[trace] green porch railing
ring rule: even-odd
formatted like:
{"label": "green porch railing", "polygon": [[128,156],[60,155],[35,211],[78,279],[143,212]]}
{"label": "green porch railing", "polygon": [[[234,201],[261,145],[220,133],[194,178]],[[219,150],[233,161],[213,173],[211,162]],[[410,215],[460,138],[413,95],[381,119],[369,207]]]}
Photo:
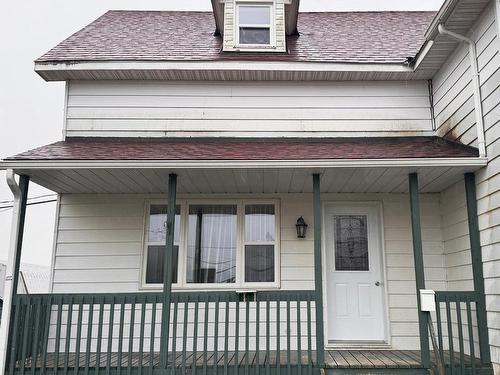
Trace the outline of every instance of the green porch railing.
{"label": "green porch railing", "polygon": [[471,291],[439,291],[435,293],[436,309],[436,319],[438,339],[439,354],[447,370],[453,374],[477,374],[480,367],[488,364],[484,362],[480,356],[478,329],[478,318],[479,320],[477,305],[479,301],[478,293]]}
{"label": "green porch railing", "polygon": [[11,374],[115,374],[120,375],[164,373],[175,374],[195,373],[206,374],[271,374],[282,373],[302,375],[319,372],[315,364],[315,352],[314,291],[267,291],[245,294],[222,292],[173,292],[170,313],[170,326],[167,349],[167,362],[163,365],[160,359],[160,344],[163,293],[16,295],[14,301],[14,314],[6,373]]}

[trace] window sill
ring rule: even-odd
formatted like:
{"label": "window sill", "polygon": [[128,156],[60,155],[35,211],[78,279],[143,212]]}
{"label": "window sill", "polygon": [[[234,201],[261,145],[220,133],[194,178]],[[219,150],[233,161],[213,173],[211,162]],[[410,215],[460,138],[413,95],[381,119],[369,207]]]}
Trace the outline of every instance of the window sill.
{"label": "window sill", "polygon": [[[220,286],[208,284],[194,284],[181,286],[179,285],[172,285],[172,291],[186,292],[195,291],[216,291],[239,292],[246,291],[251,292],[255,292],[275,290],[280,290],[281,288],[279,283],[272,283],[274,284],[257,285],[253,284],[243,285],[236,285],[229,287],[225,285]],[[139,290],[160,292],[163,290],[162,285],[142,285]]]}

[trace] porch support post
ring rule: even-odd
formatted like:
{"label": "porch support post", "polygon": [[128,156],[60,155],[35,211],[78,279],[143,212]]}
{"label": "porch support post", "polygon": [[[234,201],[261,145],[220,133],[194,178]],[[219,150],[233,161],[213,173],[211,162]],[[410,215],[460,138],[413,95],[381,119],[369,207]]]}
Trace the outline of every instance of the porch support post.
{"label": "porch support post", "polygon": [[29,183],[29,176],[21,175],[19,179],[19,185],[15,180],[13,170],[7,170],[7,182],[14,196],[10,244],[5,279],[5,284],[3,306],[0,328],[0,374],[5,374],[8,353],[7,351],[10,346],[10,341],[11,335],[9,335],[11,318],[13,315],[13,301],[17,293],[23,236]]}
{"label": "porch support post", "polygon": [[321,368],[324,364],[324,337],[323,302],[322,279],[322,265],[321,242],[322,233],[321,228],[322,218],[321,212],[320,189],[320,174],[313,174],[313,201],[314,223],[314,263],[315,285],[315,307],[316,329],[316,354],[317,366]]}
{"label": "porch support post", "polygon": [[487,322],[487,317],[485,297],[482,256],[477,210],[476,190],[475,177],[474,173],[466,173],[464,177],[465,183],[467,210],[469,231],[471,254],[474,286],[474,290],[477,295],[477,311],[478,331],[481,362],[488,365],[491,362],[490,355]]}
{"label": "porch support post", "polygon": [[412,237],[413,241],[414,264],[415,270],[417,303],[419,324],[420,341],[421,359],[421,363],[424,368],[430,368],[430,363],[429,341],[428,330],[428,313],[421,311],[420,290],[425,288],[425,280],[423,256],[422,241],[420,208],[418,188],[418,175],[412,172],[409,176],[410,205],[411,211]]}
{"label": "porch support post", "polygon": [[172,275],[172,268],[174,245],[174,237],[176,206],[176,198],[177,174],[169,174],[168,191],[168,202],[167,211],[166,234],[166,245],[164,257],[163,280],[163,294],[162,317],[160,352],[161,364],[164,369],[167,369],[169,331],[171,299]]}

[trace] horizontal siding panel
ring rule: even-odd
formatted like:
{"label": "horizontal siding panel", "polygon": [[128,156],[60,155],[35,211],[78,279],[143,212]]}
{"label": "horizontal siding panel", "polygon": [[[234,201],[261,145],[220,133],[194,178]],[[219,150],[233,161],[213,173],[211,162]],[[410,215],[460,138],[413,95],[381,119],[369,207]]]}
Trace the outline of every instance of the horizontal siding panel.
{"label": "horizontal siding panel", "polygon": [[254,83],[216,82],[212,83],[146,82],[92,82],[79,81],[70,83],[67,112],[67,134],[71,136],[165,136],[165,132],[172,136],[185,135],[200,131],[204,135],[248,135],[271,132],[275,133],[296,132],[324,132],[328,134],[359,135],[363,132],[382,132],[411,135],[424,131],[431,131],[430,107],[426,82],[345,82],[304,84],[300,83]]}

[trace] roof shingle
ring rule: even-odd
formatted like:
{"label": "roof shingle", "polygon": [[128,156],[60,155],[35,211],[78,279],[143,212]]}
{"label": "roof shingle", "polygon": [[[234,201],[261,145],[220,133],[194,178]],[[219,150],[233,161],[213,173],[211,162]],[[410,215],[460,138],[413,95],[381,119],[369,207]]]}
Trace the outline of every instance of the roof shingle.
{"label": "roof shingle", "polygon": [[437,137],[372,137],[370,138],[324,138],[320,139],[306,138],[302,139],[294,138],[249,139],[221,138],[210,139],[204,138],[168,138],[164,139],[138,138],[72,138],[28,151],[5,160],[78,160],[84,161],[99,160],[300,160],[331,159],[389,159],[412,158],[445,158],[478,157],[477,149]]}
{"label": "roof shingle", "polygon": [[289,36],[287,40],[288,53],[261,53],[221,52],[221,38],[213,35],[215,27],[213,13],[207,12],[146,11],[110,11],[68,38],[37,60],[38,63],[82,61],[187,61],[254,60],[310,62],[397,63],[404,63],[406,58],[415,56],[423,44],[425,32],[436,12],[333,12],[299,13],[298,24],[300,36]]}

